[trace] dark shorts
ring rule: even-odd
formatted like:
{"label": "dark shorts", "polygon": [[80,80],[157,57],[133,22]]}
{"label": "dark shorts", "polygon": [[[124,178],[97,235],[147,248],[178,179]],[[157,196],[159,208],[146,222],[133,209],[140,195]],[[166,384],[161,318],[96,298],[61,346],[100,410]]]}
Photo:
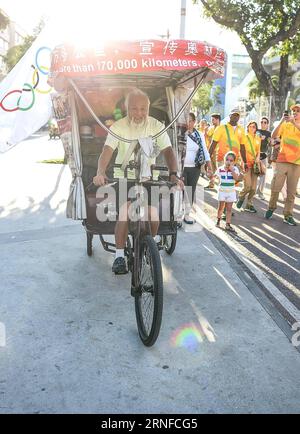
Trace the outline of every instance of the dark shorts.
{"label": "dark shorts", "polygon": [[[116,193],[116,200],[119,205],[120,206],[127,202],[133,201],[137,199],[140,190],[137,190],[136,184],[135,181],[127,180],[126,184],[123,179],[113,184],[113,187]],[[145,185],[144,187],[147,192],[148,198],[148,206],[150,203],[150,195],[151,193],[150,188]]]}

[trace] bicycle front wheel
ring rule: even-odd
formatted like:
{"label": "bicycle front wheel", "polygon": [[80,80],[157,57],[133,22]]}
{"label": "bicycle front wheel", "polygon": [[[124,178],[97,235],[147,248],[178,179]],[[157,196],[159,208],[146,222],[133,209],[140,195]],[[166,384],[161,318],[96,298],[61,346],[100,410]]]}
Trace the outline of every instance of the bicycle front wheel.
{"label": "bicycle front wheel", "polygon": [[150,347],[156,342],[161,326],[163,306],[163,282],[161,261],[157,245],[151,236],[147,235],[142,239],[140,247],[138,278],[138,288],[135,297],[135,308],[137,324],[140,337],[144,345]]}
{"label": "bicycle front wheel", "polygon": [[176,234],[168,235],[164,235],[163,238],[163,245],[165,250],[168,255],[172,255],[176,247],[177,237],[177,229],[175,233]]}

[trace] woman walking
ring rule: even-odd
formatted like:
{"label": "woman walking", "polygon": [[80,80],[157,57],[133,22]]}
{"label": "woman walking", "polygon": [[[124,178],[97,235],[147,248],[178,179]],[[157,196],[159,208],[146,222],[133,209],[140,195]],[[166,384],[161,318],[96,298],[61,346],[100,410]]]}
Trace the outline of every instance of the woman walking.
{"label": "woman walking", "polygon": [[261,169],[260,161],[260,157],[261,139],[256,133],[258,129],[257,123],[255,121],[251,121],[247,126],[246,142],[245,143],[246,152],[247,168],[244,177],[244,185],[243,189],[240,194],[237,204],[237,208],[240,209],[248,195],[247,204],[244,210],[252,213],[256,213],[257,211],[253,205],[253,197],[255,196],[257,185],[257,179]]}
{"label": "woman walking", "polygon": [[185,154],[183,168],[184,183],[186,187],[185,202],[185,209],[184,222],[188,224],[193,224],[195,221],[189,216],[195,197],[196,188],[201,171],[201,167],[207,162],[207,174],[209,178],[212,177],[212,168],[209,153],[206,144],[204,135],[195,129],[196,119],[194,113],[190,113],[187,128]]}

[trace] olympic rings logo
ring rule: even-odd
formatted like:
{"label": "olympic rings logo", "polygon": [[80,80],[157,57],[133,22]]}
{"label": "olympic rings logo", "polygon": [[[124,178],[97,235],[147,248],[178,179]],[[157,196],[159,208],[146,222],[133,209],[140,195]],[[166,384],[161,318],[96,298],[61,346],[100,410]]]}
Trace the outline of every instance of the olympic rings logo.
{"label": "olympic rings logo", "polygon": [[[6,112],[14,112],[18,110],[22,111],[26,111],[30,110],[33,106],[35,102],[36,98],[36,92],[40,94],[49,94],[53,87],[49,87],[45,89],[41,89],[38,87],[40,83],[40,73],[48,77],[49,71],[49,67],[39,65],[39,61],[38,63],[40,53],[45,50],[51,52],[52,50],[48,47],[40,47],[37,51],[35,57],[35,65],[30,65],[33,70],[32,79],[32,83],[24,83],[22,90],[17,89],[9,91],[2,99],[0,102],[0,107]],[[31,92],[31,101],[27,106],[23,107],[20,106],[21,97],[23,92]],[[11,95],[15,95],[18,96],[15,108],[9,108],[4,105],[5,100]]]}

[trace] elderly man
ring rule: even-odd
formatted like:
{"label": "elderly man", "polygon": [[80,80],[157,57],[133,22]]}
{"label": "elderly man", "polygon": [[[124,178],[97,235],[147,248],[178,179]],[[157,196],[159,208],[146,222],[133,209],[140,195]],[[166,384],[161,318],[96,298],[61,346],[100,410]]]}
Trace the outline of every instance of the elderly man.
{"label": "elderly man", "polygon": [[279,194],[283,187],[286,180],[287,184],[287,195],[283,212],[284,216],[284,223],[293,226],[297,226],[293,216],[293,211],[298,181],[300,176],[300,102],[291,106],[292,116],[286,113],[283,116],[278,126],[272,131],[272,139],[280,138],[281,140],[280,150],[276,162],[276,166],[271,186],[271,197],[269,203],[269,208],[264,216],[268,219],[271,218],[276,208]]}
{"label": "elderly man", "polygon": [[[150,101],[148,95],[137,89],[128,94],[125,103],[127,111],[127,116],[114,123],[111,127],[111,131],[126,139],[141,139],[155,135],[163,129],[163,124],[157,120],[149,116],[149,111]],[[97,175],[93,179],[94,184],[100,186],[106,184],[106,171],[112,157],[114,150],[118,150],[115,164],[123,164],[130,144],[119,140],[108,134],[102,153],[99,158]],[[129,200],[123,209],[119,210],[119,219],[115,226],[116,254],[112,270],[116,274],[123,274],[127,273],[127,268],[124,255],[124,250],[128,234],[128,221],[127,216]],[[165,133],[158,137],[156,143],[160,150],[163,154],[169,170],[170,181],[174,182],[183,188],[183,184],[177,176],[177,161],[168,135]],[[159,223],[157,215],[157,210],[149,206],[149,217],[151,224],[151,229],[153,237],[157,234]],[[114,178],[124,178],[124,172],[120,169],[115,169]],[[127,179],[134,178],[132,171],[128,171]]]}

